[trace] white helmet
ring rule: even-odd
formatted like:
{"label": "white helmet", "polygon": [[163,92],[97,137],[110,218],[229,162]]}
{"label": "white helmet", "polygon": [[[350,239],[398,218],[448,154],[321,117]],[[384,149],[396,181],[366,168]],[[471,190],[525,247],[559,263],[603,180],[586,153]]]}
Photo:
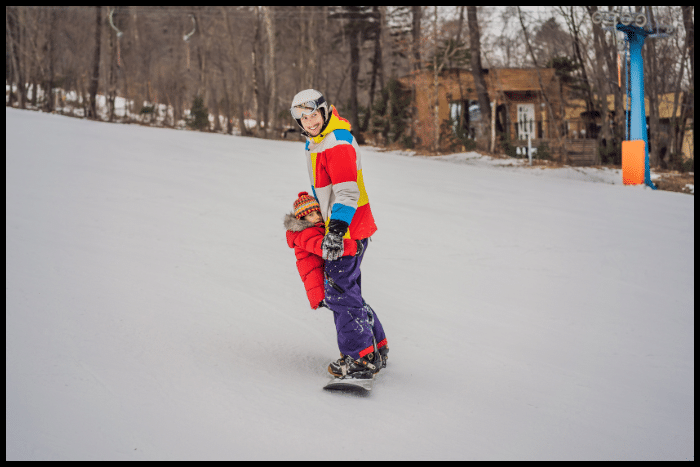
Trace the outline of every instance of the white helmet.
{"label": "white helmet", "polygon": [[313,89],[308,89],[298,93],[294,96],[290,110],[292,117],[294,118],[301,129],[303,134],[309,136],[304,129],[301,123],[302,116],[309,115],[319,109],[325,122],[321,131],[323,131],[328,123],[330,118],[330,114],[328,105],[322,93]]}

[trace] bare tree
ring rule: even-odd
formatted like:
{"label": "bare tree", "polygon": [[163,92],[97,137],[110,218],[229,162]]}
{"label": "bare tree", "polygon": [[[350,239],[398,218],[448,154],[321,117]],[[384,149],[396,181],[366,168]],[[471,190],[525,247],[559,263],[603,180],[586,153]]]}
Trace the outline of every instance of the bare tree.
{"label": "bare tree", "polygon": [[[617,82],[611,83],[609,78],[610,74],[616,67],[612,57],[617,52],[607,43],[605,32],[600,25],[591,21],[595,58],[592,69],[593,80],[597,90],[602,120],[602,135],[604,146],[602,150],[607,154],[615,152],[615,142],[622,140],[624,128],[624,114],[621,90],[616,87]],[[614,97],[614,109],[618,109],[613,114],[613,121],[611,126],[610,116],[608,109],[607,96],[610,92]],[[588,17],[591,18],[598,10],[597,6],[586,6]]]}
{"label": "bare tree", "polygon": [[[300,17],[302,19],[296,28],[299,46],[296,49],[298,68],[296,89],[311,88],[317,88],[320,84],[320,73],[324,71],[321,66],[321,59],[327,40],[322,32],[327,31],[328,11],[328,6],[300,6]],[[297,26],[296,21],[293,25]]]}
{"label": "bare tree", "polygon": [[54,105],[54,96],[53,92],[55,79],[56,57],[55,50],[56,34],[58,19],[58,13],[53,9],[50,14],[48,38],[46,46],[46,53],[48,64],[48,74],[44,88],[47,93],[47,97],[45,103],[44,108],[47,112],[51,112],[55,110]]}
{"label": "bare tree", "polygon": [[[481,117],[480,121],[482,138],[488,138],[491,119],[491,106],[484,76],[484,72],[481,62],[481,52],[480,35],[477,16],[476,6],[467,6],[467,14],[469,29],[471,60],[471,69],[479,102]],[[489,151],[493,151],[493,147],[489,147]],[[488,147],[488,143],[483,146]]]}
{"label": "bare tree", "polygon": [[350,120],[352,127],[356,129],[356,137],[360,136],[359,132],[360,128],[359,121],[358,96],[358,80],[360,68],[360,40],[361,26],[359,16],[361,14],[360,7],[354,6],[347,6],[349,19],[348,32],[350,55]]}
{"label": "bare tree", "polygon": [[434,119],[433,123],[434,135],[433,134],[434,145],[433,150],[437,153],[439,149],[440,141],[439,101],[439,74],[440,70],[437,63],[438,57],[438,7],[434,6],[433,32],[434,38],[433,69],[434,78],[433,80],[434,96],[434,101],[433,105],[434,109]]}
{"label": "bare tree", "polygon": [[595,109],[595,105],[593,95],[593,91],[591,87],[586,68],[586,63],[583,56],[583,50],[581,32],[581,25],[583,20],[576,17],[574,6],[559,7],[559,12],[564,19],[569,29],[571,35],[574,57],[578,65],[581,72],[581,85],[584,91],[587,112],[592,113]]}
{"label": "bare tree", "polygon": [[[649,117],[648,122],[649,129],[647,137],[649,146],[648,145],[649,162],[650,166],[656,166],[659,164],[660,148],[662,139],[659,130],[659,95],[663,93],[655,79],[658,74],[658,67],[656,53],[657,41],[653,40],[647,40],[642,50],[644,61],[645,74],[644,93],[647,97],[649,101],[649,105],[646,111]],[[655,22],[654,12],[651,6],[647,6],[647,15],[652,26]]]}
{"label": "bare tree", "polygon": [[266,136],[269,136],[269,128],[276,132],[277,122],[277,75],[275,57],[275,32],[274,23],[271,17],[271,6],[263,6],[267,34],[268,36],[268,47],[269,53],[268,57],[270,70],[269,74],[270,78],[270,94],[268,104],[268,114],[270,122],[269,127],[266,121],[265,130]]}
{"label": "bare tree", "polygon": [[[19,7],[6,7],[6,45],[10,48],[9,53],[11,61],[13,80],[16,84],[19,108],[23,109],[26,108],[26,88],[25,84],[26,80],[24,63],[22,51],[23,42],[21,25],[24,14],[24,10]],[[10,96],[10,104],[11,106],[14,92],[11,85]]]}
{"label": "bare tree", "polygon": [[241,135],[248,135],[249,131],[245,123],[245,111],[246,91],[247,87],[241,85],[245,80],[245,71],[238,54],[242,45],[237,39],[233,24],[233,19],[229,18],[229,14],[228,7],[221,7],[230,45],[229,50],[233,82],[233,89],[231,103],[231,107],[236,108],[230,112],[237,114]]}
{"label": "bare tree", "polygon": [[255,6],[255,30],[251,58],[252,56],[252,66],[253,70],[252,75],[254,106],[256,118],[256,130],[259,129],[262,115],[262,107],[260,101],[261,100],[260,93],[260,87],[258,55],[257,51],[260,46],[261,37],[260,30],[260,22],[259,7]]}
{"label": "bare tree", "polygon": [[685,67],[686,55],[690,65],[689,74],[689,82],[694,84],[694,19],[693,6],[682,6],[682,15],[685,34],[680,72],[677,80],[672,117],[672,150],[675,155],[679,155],[682,153],[683,141],[685,133],[686,123],[688,119],[694,120],[694,93],[686,91],[683,95],[683,101],[681,108],[680,117],[676,119],[676,115],[682,81]]}
{"label": "bare tree", "polygon": [[374,37],[374,55],[372,61],[372,67],[369,94],[369,102],[363,125],[361,130],[366,131],[371,121],[372,109],[374,102],[374,98],[377,78],[379,75],[380,89],[384,88],[384,79],[382,53],[382,36],[384,20],[384,6],[372,6],[372,18],[375,23],[375,27],[370,30]]}
{"label": "bare tree", "polygon": [[89,99],[88,118],[94,119],[98,119],[96,98],[99,82],[100,56],[101,48],[102,22],[102,6],[95,6],[95,45],[91,79],[89,89]]}
{"label": "bare tree", "polygon": [[421,24],[422,10],[421,6],[414,5],[412,8],[412,67],[413,71],[422,69],[420,50]]}

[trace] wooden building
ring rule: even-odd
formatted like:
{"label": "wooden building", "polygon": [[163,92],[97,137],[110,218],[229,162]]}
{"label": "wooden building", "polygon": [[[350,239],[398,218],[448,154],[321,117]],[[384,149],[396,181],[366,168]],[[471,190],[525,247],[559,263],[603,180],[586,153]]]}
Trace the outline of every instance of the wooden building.
{"label": "wooden building", "polygon": [[[587,111],[584,101],[580,99],[570,99],[565,109],[564,121],[566,126],[567,138],[585,138],[596,137],[590,132],[591,122],[580,117]],[[666,93],[658,96],[658,110],[660,142],[663,146],[669,144],[671,137],[675,93]],[[683,160],[694,159],[693,122],[690,118],[686,123],[687,128],[684,133],[681,152]],[[682,92],[675,106],[676,112],[674,117],[681,118],[681,105],[687,98]],[[607,105],[609,114],[613,114],[615,110],[615,102],[613,94],[607,94]],[[647,122],[649,118],[651,106],[649,98],[645,96],[645,107]],[[592,121],[595,126],[599,127],[603,124],[601,116],[597,115]],[[622,102],[623,109],[628,107],[626,96],[622,95]]]}
{"label": "wooden building", "polygon": [[[485,79],[492,107],[496,109],[490,125],[493,134],[506,136],[511,142],[526,141],[528,133],[533,140],[550,140],[556,138],[555,131],[564,132],[564,126],[560,124],[564,113],[565,91],[553,68],[538,69],[493,68],[486,70]],[[438,78],[437,97],[435,89],[435,76],[431,70],[422,70],[403,77],[400,81],[407,89],[415,89],[416,117],[412,122],[416,142],[419,146],[433,148],[439,131],[436,127],[436,96],[437,100],[437,126],[450,119],[457,121],[474,137],[478,136],[480,114],[478,110],[478,98],[471,72],[464,70],[450,70],[442,72]],[[550,106],[546,105],[542,90],[546,93]],[[518,125],[525,120],[527,125]],[[554,115],[549,115],[548,107]]]}
{"label": "wooden building", "polygon": [[[528,134],[534,148],[546,143],[553,158],[573,165],[593,165],[599,161],[597,138],[603,118],[597,113],[588,117],[583,101],[574,97],[552,68],[492,68],[486,70],[485,79],[492,109],[492,121],[485,126],[490,133],[482,140],[489,141],[491,147],[507,139],[513,147],[526,147]],[[480,123],[480,114],[473,76],[469,70],[452,69],[441,72],[437,79],[437,93],[434,72],[426,69],[409,74],[399,80],[405,89],[415,93],[415,112],[412,121],[412,133],[415,144],[419,147],[435,149],[437,140],[443,145],[439,149],[444,149],[445,135],[445,124],[460,125],[471,138],[476,138],[483,127]],[[659,104],[660,125],[669,124],[673,100],[673,94],[661,96]],[[692,129],[685,134],[683,149],[684,158],[692,158],[694,154]],[[608,96],[608,110],[613,111],[614,101],[612,95]],[[528,122],[524,126],[517,122]],[[648,98],[646,106],[648,112]]]}

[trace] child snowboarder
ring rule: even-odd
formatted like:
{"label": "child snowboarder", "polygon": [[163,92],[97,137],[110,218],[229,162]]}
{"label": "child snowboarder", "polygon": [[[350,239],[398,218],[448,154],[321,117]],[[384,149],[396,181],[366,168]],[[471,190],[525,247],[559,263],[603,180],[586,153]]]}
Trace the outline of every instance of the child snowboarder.
{"label": "child snowboarder", "polygon": [[[297,269],[304,284],[311,308],[316,309],[325,305],[323,302],[325,297],[324,288],[324,266],[325,262],[322,258],[322,250],[321,246],[325,235],[325,227],[320,210],[320,206],[314,197],[305,192],[301,192],[295,202],[293,211],[285,215],[284,222],[288,246],[294,249],[296,258]],[[348,239],[344,239],[344,256],[353,256],[357,254],[359,242]]]}

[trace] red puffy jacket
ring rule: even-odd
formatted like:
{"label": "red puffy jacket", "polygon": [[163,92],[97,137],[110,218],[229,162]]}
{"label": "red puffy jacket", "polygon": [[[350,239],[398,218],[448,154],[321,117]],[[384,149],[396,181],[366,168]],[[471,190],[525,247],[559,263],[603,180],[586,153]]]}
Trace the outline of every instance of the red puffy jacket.
{"label": "red puffy jacket", "polygon": [[[287,230],[286,235],[288,246],[294,248],[297,267],[301,278],[304,284],[311,308],[317,309],[321,301],[325,298],[324,287],[324,266],[325,262],[322,257],[322,244],[325,232],[325,227],[324,223],[313,224],[303,219],[297,219],[292,212],[284,217],[284,225]],[[344,239],[344,256],[354,256],[357,252],[357,244],[354,240]]]}

